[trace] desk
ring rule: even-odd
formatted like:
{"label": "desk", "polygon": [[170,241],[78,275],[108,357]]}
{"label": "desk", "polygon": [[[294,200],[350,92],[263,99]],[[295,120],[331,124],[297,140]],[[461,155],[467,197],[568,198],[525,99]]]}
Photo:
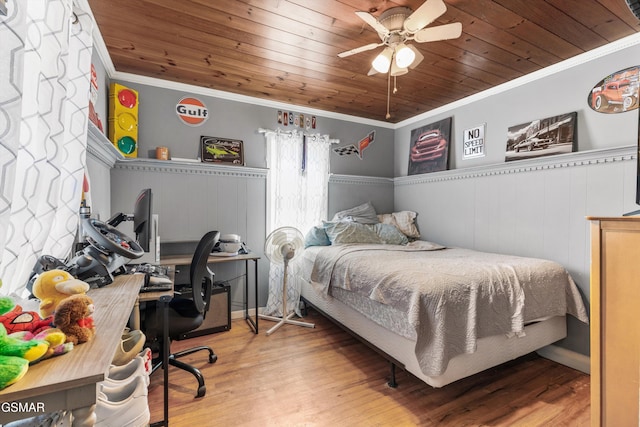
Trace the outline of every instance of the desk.
{"label": "desk", "polygon": [[[219,256],[211,255],[208,259],[208,264],[213,264],[233,262],[244,261],[245,265],[245,276],[244,303],[245,319],[252,327],[255,333],[258,334],[258,261],[261,256],[251,254],[241,254],[234,256]],[[249,315],[248,306],[249,278],[248,273],[249,269],[249,261],[254,261],[254,280],[255,302],[255,320]],[[167,266],[173,266],[175,270],[175,265],[191,265],[192,255],[173,255],[166,257],[161,256],[160,265]]]}
{"label": "desk", "polygon": [[0,412],[0,423],[4,423],[60,410],[72,410],[74,417],[74,426],[95,424],[95,405],[97,398],[97,383],[104,379],[122,335],[138,296],[139,290],[145,281],[139,275],[122,275],[116,277],[113,283],[102,288],[89,290],[88,295],[94,300],[95,310],[93,317],[96,330],[96,334],[93,339],[74,348],[70,353],[48,359],[29,367],[27,374],[16,383],[0,391],[0,402],[11,402],[32,403],[39,412]]}

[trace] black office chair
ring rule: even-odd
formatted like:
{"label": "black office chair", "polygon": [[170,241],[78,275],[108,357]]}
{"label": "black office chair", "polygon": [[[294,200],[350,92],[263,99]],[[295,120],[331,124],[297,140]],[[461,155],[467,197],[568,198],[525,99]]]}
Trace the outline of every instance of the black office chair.
{"label": "black office chair", "polygon": [[[201,326],[209,306],[211,296],[214,273],[207,268],[207,260],[214,246],[218,242],[220,234],[218,231],[210,231],[203,236],[198,244],[194,254],[190,268],[190,284],[186,286],[191,289],[188,295],[175,295],[168,305],[168,337],[170,341],[177,339],[183,334],[190,332]],[[162,311],[157,304],[150,304],[145,310],[144,315],[145,319],[144,330],[148,339],[158,346],[159,356],[154,360],[153,373],[159,368],[167,369],[162,365],[163,355],[163,330],[164,324]],[[209,363],[213,363],[217,360],[217,356],[209,346],[199,346],[168,355],[169,364],[191,373],[195,376],[199,384],[196,397],[201,397],[205,395],[206,389],[203,376],[198,369],[176,359],[200,351],[209,351]],[[175,289],[180,289],[178,284]]]}

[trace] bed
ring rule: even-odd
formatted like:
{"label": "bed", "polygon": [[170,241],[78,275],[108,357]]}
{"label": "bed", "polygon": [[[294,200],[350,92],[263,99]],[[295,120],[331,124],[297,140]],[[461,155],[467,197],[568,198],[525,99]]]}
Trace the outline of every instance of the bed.
{"label": "bed", "polygon": [[552,261],[483,252],[460,248],[450,248],[420,240],[406,244],[346,243],[307,247],[298,262],[302,300],[335,321],[383,354],[391,362],[392,370],[390,385],[395,386],[395,366],[404,369],[434,387],[440,387],[529,353],[566,337],[566,315],[570,314],[587,324],[588,316],[577,287],[568,273],[562,266]]}

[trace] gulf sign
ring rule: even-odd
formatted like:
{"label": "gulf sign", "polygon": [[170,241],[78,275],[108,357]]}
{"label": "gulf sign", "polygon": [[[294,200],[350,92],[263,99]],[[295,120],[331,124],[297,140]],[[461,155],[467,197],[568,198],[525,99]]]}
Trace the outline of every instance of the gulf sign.
{"label": "gulf sign", "polygon": [[208,110],[204,103],[198,99],[190,97],[184,97],[176,104],[176,113],[182,122],[190,126],[198,126],[203,124],[208,118]]}

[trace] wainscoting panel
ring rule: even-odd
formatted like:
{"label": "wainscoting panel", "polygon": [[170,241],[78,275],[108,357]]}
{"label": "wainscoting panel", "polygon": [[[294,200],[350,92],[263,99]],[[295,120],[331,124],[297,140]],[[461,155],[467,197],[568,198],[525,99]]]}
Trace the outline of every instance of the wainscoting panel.
{"label": "wainscoting panel", "polygon": [[[250,250],[261,255],[265,237],[266,199],[266,171],[261,169],[194,164],[141,160],[117,161],[111,172],[111,204],[114,211],[131,212],[137,196],[142,188],[151,188],[153,193],[153,210],[159,217],[160,242],[198,241],[207,231],[217,230],[224,234],[239,234]],[[229,263],[224,265],[216,265],[215,280],[230,280],[232,309],[242,308],[244,281],[244,263]],[[268,261],[264,257],[259,261],[260,305],[266,304],[268,268]],[[249,303],[253,304],[252,292]]]}

